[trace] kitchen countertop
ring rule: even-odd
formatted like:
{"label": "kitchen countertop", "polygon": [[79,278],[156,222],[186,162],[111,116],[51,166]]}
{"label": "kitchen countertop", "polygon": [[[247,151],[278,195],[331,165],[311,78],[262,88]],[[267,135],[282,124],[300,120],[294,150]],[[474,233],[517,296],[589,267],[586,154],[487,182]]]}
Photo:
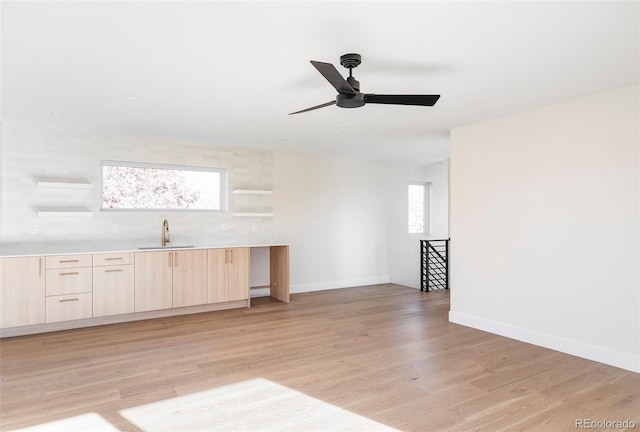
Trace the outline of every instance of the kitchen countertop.
{"label": "kitchen countertop", "polygon": [[0,244],[0,257],[19,257],[53,255],[65,255],[122,252],[145,252],[169,250],[185,250],[248,247],[252,248],[276,246],[288,246],[289,244],[276,242],[258,243],[244,243],[240,242],[224,243],[213,241],[205,241],[198,244],[191,242],[170,244],[165,247],[159,245],[154,246],[152,241],[109,242],[97,241],[95,242],[35,243],[6,243]]}

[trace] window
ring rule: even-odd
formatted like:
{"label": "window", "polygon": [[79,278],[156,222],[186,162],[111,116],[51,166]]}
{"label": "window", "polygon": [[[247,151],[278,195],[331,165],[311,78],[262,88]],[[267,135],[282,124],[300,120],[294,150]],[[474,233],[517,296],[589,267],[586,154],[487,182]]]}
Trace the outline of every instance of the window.
{"label": "window", "polygon": [[224,211],[226,180],[226,169],[188,166],[135,163],[110,161],[102,161],[102,210],[199,210]]}
{"label": "window", "polygon": [[428,203],[429,183],[410,183],[408,187],[408,231],[411,235],[413,233],[428,234],[428,214],[427,205]]}

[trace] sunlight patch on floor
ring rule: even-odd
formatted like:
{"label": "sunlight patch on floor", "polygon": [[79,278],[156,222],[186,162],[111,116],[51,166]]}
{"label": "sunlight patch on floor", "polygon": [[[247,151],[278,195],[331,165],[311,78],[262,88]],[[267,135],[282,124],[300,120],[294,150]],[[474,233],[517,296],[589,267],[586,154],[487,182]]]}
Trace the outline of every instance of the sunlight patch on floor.
{"label": "sunlight patch on floor", "polygon": [[109,422],[99,415],[95,413],[89,413],[78,416],[71,417],[55,421],[34,426],[16,430],[15,432],[89,432],[120,432],[119,429],[110,424]]}
{"label": "sunlight patch on floor", "polygon": [[389,432],[397,430],[265,379],[257,378],[213,389],[126,409],[120,411],[120,415],[146,432],[205,431],[303,431]]}

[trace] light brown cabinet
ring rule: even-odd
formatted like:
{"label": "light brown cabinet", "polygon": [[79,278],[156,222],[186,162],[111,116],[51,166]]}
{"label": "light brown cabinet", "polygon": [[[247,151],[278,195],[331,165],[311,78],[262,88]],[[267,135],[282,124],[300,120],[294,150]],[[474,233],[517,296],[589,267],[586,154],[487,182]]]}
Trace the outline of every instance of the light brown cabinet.
{"label": "light brown cabinet", "polygon": [[181,307],[198,305],[207,303],[207,250],[184,250],[173,252],[173,307]]}
{"label": "light brown cabinet", "polygon": [[92,318],[92,293],[78,293],[52,296],[46,296],[46,322],[49,323],[88,318]]}
{"label": "light brown cabinet", "polygon": [[93,254],[93,316],[95,317],[131,313],[135,311],[134,272],[134,260],[133,253],[119,253],[115,254]]}
{"label": "light brown cabinet", "polygon": [[82,255],[54,256],[46,256],[46,269],[63,269],[67,268],[90,267],[92,266],[92,254],[80,254]]}
{"label": "light brown cabinet", "polygon": [[155,310],[172,308],[173,304],[172,286],[173,268],[173,251],[162,251],[160,252],[143,252],[135,253],[134,278],[135,282],[135,304],[134,308],[135,312]]}
{"label": "light brown cabinet", "polygon": [[20,257],[16,258],[0,258],[0,328],[5,328],[45,323],[46,318],[45,311],[45,268],[44,257]]}
{"label": "light brown cabinet", "polygon": [[186,251],[150,252],[135,253],[135,312],[190,306],[207,303],[207,288],[206,284],[207,276],[207,255],[206,250],[190,250]]}
{"label": "light brown cabinet", "polygon": [[46,295],[51,296],[68,294],[92,292],[92,267],[77,267],[79,268],[49,269],[46,270]]}
{"label": "light brown cabinet", "polygon": [[[0,337],[13,336],[116,322],[124,322],[139,318],[127,316],[134,313],[155,311],[144,316],[155,317],[249,306],[250,262],[250,247],[214,249],[175,249],[148,251],[113,252],[90,254],[8,257],[0,258]],[[270,261],[270,296],[289,302],[289,262],[288,245],[272,245]],[[184,308],[174,312],[173,308]]]}
{"label": "light brown cabinet", "polygon": [[245,300],[249,298],[249,277],[250,259],[249,248],[231,248],[227,249],[208,249],[208,276],[207,280],[208,292],[208,303],[214,303],[241,300]]}
{"label": "light brown cabinet", "polygon": [[92,289],[93,285],[92,274],[92,255],[88,254],[60,256],[46,256],[46,323],[80,319],[92,317]]}

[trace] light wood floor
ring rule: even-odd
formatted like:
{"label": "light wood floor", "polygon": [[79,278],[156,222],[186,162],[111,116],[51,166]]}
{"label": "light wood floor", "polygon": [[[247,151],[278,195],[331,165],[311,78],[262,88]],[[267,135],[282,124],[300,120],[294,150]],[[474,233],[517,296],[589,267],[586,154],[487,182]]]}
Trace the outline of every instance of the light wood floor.
{"label": "light wood floor", "polygon": [[377,430],[426,431],[533,431],[576,430],[576,419],[634,421],[640,431],[640,375],[634,373],[449,323],[447,319],[449,304],[448,292],[425,293],[390,284],[294,295],[289,305],[266,299],[254,299],[252,309],[232,310],[6,339],[0,342],[0,372],[4,378],[0,386],[0,423],[2,431],[40,425],[32,430],[179,431],[204,430],[373,431]]}

